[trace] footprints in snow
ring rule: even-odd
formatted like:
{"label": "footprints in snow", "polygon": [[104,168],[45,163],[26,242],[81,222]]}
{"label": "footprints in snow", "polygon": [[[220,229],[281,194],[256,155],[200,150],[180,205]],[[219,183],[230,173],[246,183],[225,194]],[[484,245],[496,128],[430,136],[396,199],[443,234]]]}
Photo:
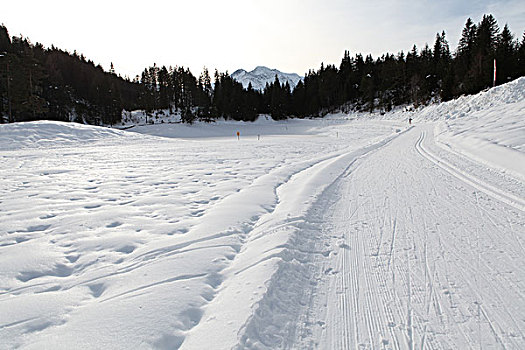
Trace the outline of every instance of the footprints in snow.
{"label": "footprints in snow", "polygon": [[118,227],[122,225],[122,223],[118,221],[115,221],[111,223],[107,225],[106,224],[106,228],[113,228]]}
{"label": "footprints in snow", "polygon": [[334,275],[339,273],[339,271],[335,270],[331,267],[330,267],[326,269],[322,272],[326,275]]}
{"label": "footprints in snow", "polygon": [[118,248],[114,251],[121,253],[127,254],[131,254],[136,248],[136,246],[132,245],[125,245],[123,246]]}
{"label": "footprints in snow", "polygon": [[201,210],[196,210],[190,213],[191,216],[194,217],[202,217],[204,215],[205,211],[204,209],[199,209]]}
{"label": "footprints in snow", "polygon": [[84,206],[84,209],[96,209],[101,207],[103,205],[99,204],[92,204]]}
{"label": "footprints in snow", "polygon": [[46,214],[39,217],[39,219],[44,220],[50,219],[56,217],[56,214],[50,213],[48,214]]}
{"label": "footprints in snow", "polygon": [[48,229],[51,225],[35,225],[33,226],[29,226],[26,230],[26,232],[35,232],[44,231]]}
{"label": "footprints in snow", "polygon": [[13,245],[29,241],[33,239],[36,234],[41,233],[49,229],[51,226],[49,223],[44,225],[32,225],[22,230],[10,231],[7,232],[7,236],[0,237],[0,247],[4,247]]}
{"label": "footprints in snow", "polygon": [[74,269],[66,265],[58,263],[51,268],[52,269],[36,271],[38,270],[30,271],[22,271],[16,278],[22,282],[27,282],[31,280],[36,278],[49,276],[56,277],[68,277],[73,273]]}
{"label": "footprints in snow", "polygon": [[75,263],[79,259],[80,255],[69,255],[65,257],[67,258],[66,259],[71,263]]}
{"label": "footprints in snow", "polygon": [[104,292],[106,289],[106,287],[104,283],[94,283],[96,284],[92,284],[88,285],[88,287],[92,296],[95,298],[99,298]]}

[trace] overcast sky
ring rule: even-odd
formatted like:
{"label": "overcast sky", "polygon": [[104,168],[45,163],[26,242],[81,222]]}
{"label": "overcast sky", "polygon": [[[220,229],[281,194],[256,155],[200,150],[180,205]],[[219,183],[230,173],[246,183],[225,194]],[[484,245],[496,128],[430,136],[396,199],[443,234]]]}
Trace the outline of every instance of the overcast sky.
{"label": "overcast sky", "polygon": [[451,48],[455,48],[465,21],[469,16],[478,23],[484,13],[493,13],[501,28],[508,23],[512,32],[521,39],[525,28],[525,0],[432,0],[258,0],[110,1],[92,0],[88,2],[65,0],[26,1],[22,0],[4,0],[1,5],[0,20],[8,29],[11,35],[23,35],[33,42],[40,42],[47,47],[51,45],[70,51],[74,50],[106,68],[113,62],[117,73],[134,77],[149,65],[185,65],[197,76],[205,65],[211,72],[215,69],[232,72],[239,68],[250,70],[260,65],[302,75],[310,69],[317,69],[321,62],[339,64],[345,48],[354,53],[371,54],[375,57],[386,52],[396,53],[402,50],[407,51],[415,44],[420,47],[427,43],[432,46],[437,32],[446,31]]}

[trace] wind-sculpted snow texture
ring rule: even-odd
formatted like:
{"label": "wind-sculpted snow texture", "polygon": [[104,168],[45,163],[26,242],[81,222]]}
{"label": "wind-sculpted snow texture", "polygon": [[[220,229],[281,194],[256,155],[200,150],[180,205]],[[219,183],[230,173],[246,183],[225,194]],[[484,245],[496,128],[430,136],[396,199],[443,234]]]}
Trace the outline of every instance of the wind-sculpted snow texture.
{"label": "wind-sculpted snow texture", "polygon": [[[275,349],[281,348],[358,349],[525,349],[525,188],[519,164],[525,144],[523,109],[523,78],[502,87],[414,112],[371,116],[339,115],[319,120],[295,120],[275,122],[261,118],[255,123],[220,122],[215,125],[157,125],[132,128],[136,133],[58,123],[46,122],[0,125],[0,348]],[[415,120],[409,128],[407,116]]]}
{"label": "wind-sculpted snow texture", "polygon": [[[365,122],[350,126],[336,123],[290,121],[279,123],[269,121],[257,124],[264,134],[236,138],[234,124],[219,138],[214,125],[195,125],[192,135],[213,133],[214,137],[191,140],[161,138],[126,132],[54,122],[40,122],[2,126],[0,183],[0,348],[177,348],[194,327],[203,321],[205,306],[213,301],[227,276],[225,270],[245,247],[252,231],[261,217],[274,211],[280,200],[277,189],[297,174],[321,162],[338,157],[396,134],[398,126],[377,123],[373,129]],[[250,277],[253,285],[261,286],[272,274],[265,270],[262,275]],[[252,255],[243,268],[258,264],[259,256]],[[299,207],[308,205],[289,197],[288,206]],[[270,240],[268,248],[275,249],[282,240]],[[249,311],[255,300],[243,308]],[[239,316],[231,321],[244,322]]]}

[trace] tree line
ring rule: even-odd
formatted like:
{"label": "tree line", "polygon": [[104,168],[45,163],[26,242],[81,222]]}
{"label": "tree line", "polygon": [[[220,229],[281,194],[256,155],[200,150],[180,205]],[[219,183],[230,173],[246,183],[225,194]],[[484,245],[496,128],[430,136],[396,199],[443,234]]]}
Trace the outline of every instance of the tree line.
{"label": "tree line", "polygon": [[196,119],[211,121],[218,118],[252,121],[260,114],[270,114],[275,120],[293,117],[317,117],[339,110],[347,111],[353,109],[386,112],[396,106],[410,104],[418,106],[437,101],[446,101],[461,95],[476,93],[493,85],[493,63],[497,61],[497,85],[525,75],[525,32],[520,40],[516,39],[507,25],[500,29],[494,16],[485,14],[478,24],[467,18],[456,51],[451,53],[445,32],[437,33],[433,46],[419,49],[414,45],[410,51],[393,54],[387,53],[378,58],[345,52],[339,66],[322,64],[319,69],[309,71],[296,87],[281,83],[277,77],[261,91],[254,90],[251,85],[245,88],[227,73],[215,72],[212,78],[206,67],[199,77],[194,76],[188,68],[151,65],[133,79],[117,75],[113,66],[107,71],[75,52],[71,53],[54,47],[44,48],[40,43],[32,44],[26,37],[10,37],[5,26],[0,26],[0,122],[13,122],[43,119],[112,125],[121,120],[123,110],[144,110],[148,116],[161,109],[180,113],[183,122],[191,123]]}

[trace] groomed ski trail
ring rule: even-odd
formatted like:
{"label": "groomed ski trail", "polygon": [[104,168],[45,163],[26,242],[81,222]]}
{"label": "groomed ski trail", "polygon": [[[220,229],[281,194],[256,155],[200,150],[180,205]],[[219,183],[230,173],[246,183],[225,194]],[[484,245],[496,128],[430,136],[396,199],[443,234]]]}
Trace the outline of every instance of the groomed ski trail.
{"label": "groomed ski trail", "polygon": [[420,126],[403,135],[381,150],[362,160],[361,164],[341,183],[342,197],[335,206],[331,219],[334,233],[342,235],[347,246],[331,259],[337,274],[325,280],[326,304],[326,328],[320,332],[319,348],[334,349],[415,349],[480,348],[517,349],[525,347],[525,297],[524,270],[525,253],[521,241],[525,232],[521,198],[493,187],[454,167],[433,153],[432,126]]}
{"label": "groomed ski trail", "polygon": [[[304,224],[297,230],[283,255],[283,261],[269,284],[267,293],[254,312],[256,316],[241,335],[241,348],[396,349],[525,349],[525,251],[522,243],[525,238],[525,215],[522,209],[523,198],[490,185],[452,164],[461,164],[459,159],[445,160],[434,143],[432,123],[413,128],[380,149],[354,162],[338,180],[328,187],[309,211]],[[298,316],[294,321],[289,318],[290,313]]]}

